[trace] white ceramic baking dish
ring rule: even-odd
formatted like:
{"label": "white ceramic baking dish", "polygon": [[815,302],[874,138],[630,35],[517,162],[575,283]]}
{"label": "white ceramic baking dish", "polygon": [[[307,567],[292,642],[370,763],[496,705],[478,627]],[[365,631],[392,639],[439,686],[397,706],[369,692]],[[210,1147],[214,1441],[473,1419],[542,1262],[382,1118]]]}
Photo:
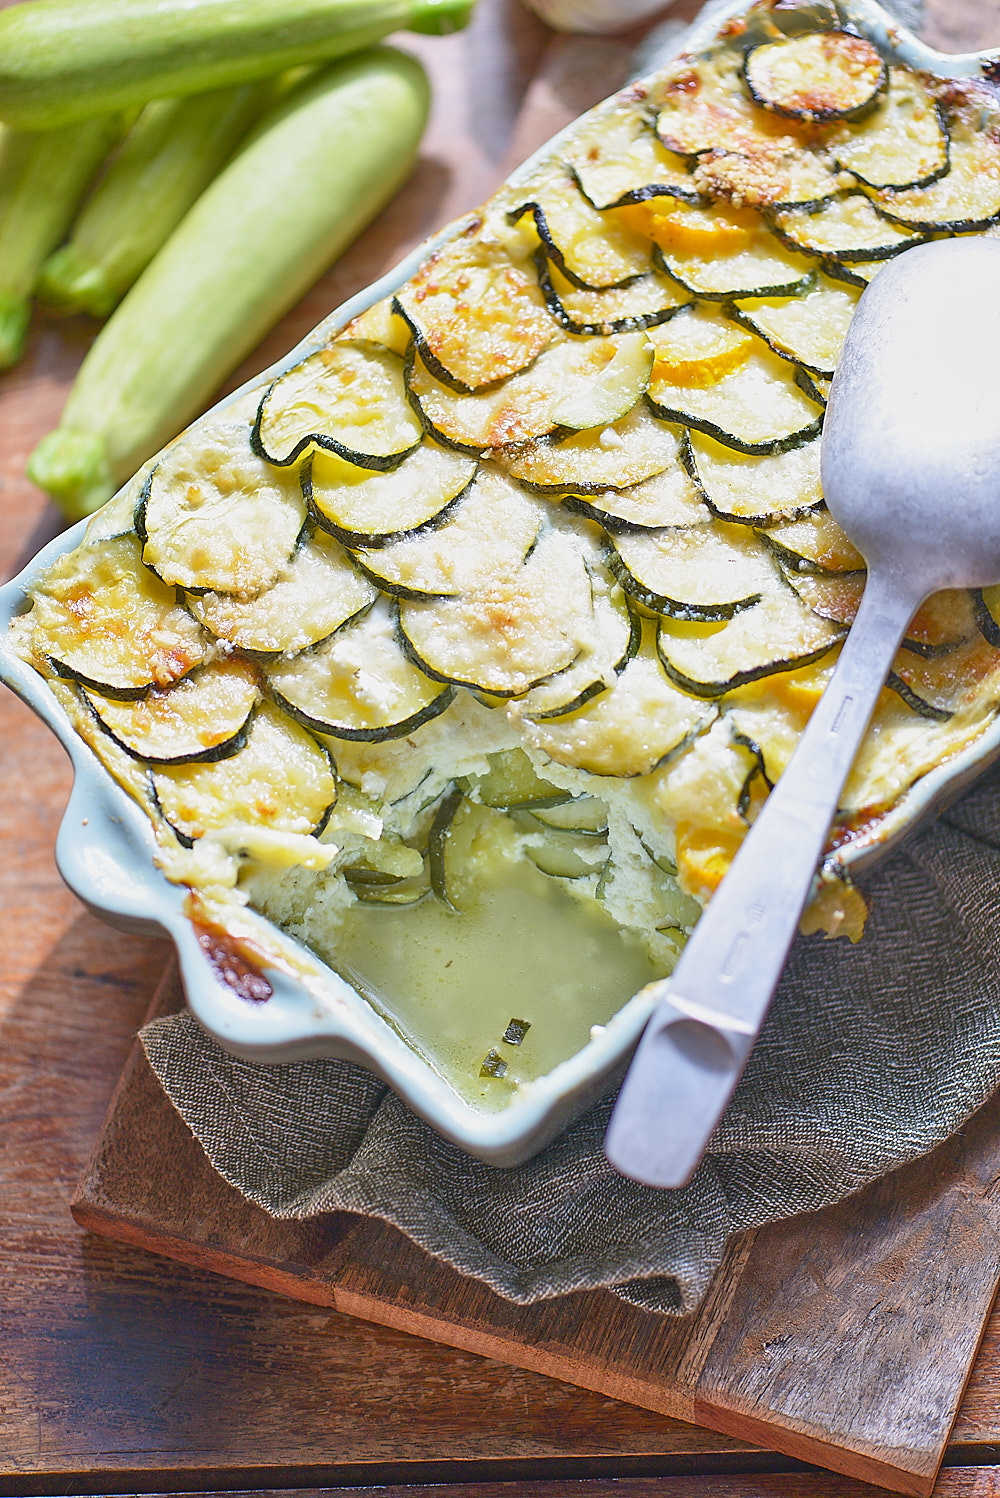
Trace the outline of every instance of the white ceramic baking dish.
{"label": "white ceramic baking dish", "polygon": [[[231,1053],[266,1064],[321,1056],[346,1058],[374,1070],[431,1126],[471,1154],[498,1165],[514,1164],[538,1150],[623,1071],[648,1015],[650,1000],[643,992],[633,997],[583,1049],[537,1080],[523,1085],[503,1111],[486,1111],[469,1102],[342,978],[298,943],[251,910],[240,913],[241,928],[277,963],[266,971],[274,992],[266,1003],[250,1003],[220,979],[185,911],[186,889],[170,883],[154,864],[155,840],[147,817],[105,771],[39,676],[10,650],[8,622],[26,607],[26,588],[61,554],[80,543],[83,522],[49,544],[20,575],[0,590],[0,676],[56,733],[74,764],[74,786],[57,841],[57,862],[64,879],[86,905],[100,917],[125,929],[169,934],[176,947],[188,1002],[199,1023]],[[1000,718],[966,751],[922,778],[868,836],[859,838],[835,856],[853,870],[882,853],[954,795],[1000,753]],[[1000,68],[996,53],[947,56],[927,48],[871,0],[845,0],[840,15],[891,56],[928,73],[991,80]],[[393,271],[337,309],[283,359],[215,407],[216,411],[300,360],[352,318],[405,283],[436,244],[458,231],[454,224],[407,256]],[[695,52],[707,45],[726,22],[748,10],[743,0],[713,11],[685,40],[684,51]],[[516,185],[553,146],[551,141],[511,177]]]}

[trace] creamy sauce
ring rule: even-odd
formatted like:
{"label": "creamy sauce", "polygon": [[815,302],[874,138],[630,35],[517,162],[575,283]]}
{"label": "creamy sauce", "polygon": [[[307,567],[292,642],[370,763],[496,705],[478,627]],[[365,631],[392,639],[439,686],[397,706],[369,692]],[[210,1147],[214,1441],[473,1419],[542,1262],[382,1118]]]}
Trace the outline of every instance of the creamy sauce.
{"label": "creamy sauce", "polygon": [[[589,1041],[591,1025],[606,1023],[641,986],[662,974],[636,938],[622,931],[597,905],[578,902],[549,878],[523,862],[494,869],[473,906],[455,915],[433,898],[399,909],[357,903],[345,914],[330,961],[463,1096],[487,1108],[502,1108],[514,1098],[518,1083],[538,1078],[582,1048]],[[501,1040],[512,1018],[531,1024],[519,1047]],[[507,1065],[503,1077],[480,1076],[483,1061],[494,1050]]]}

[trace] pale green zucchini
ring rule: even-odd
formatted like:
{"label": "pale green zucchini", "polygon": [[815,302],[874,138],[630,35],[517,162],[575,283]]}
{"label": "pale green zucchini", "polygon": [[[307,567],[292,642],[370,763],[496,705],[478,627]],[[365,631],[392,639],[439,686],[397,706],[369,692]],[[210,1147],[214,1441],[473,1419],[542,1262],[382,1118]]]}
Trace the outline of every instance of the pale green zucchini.
{"label": "pale green zucchini", "polygon": [[324,61],[369,47],[397,29],[444,33],[463,26],[472,8],[472,0],[198,0],[127,0],[28,0],[0,11],[0,119],[7,123],[43,129],[127,105],[141,105],[154,98],[202,92],[252,81],[301,64]]}
{"label": "pale green zucchini", "polygon": [[273,102],[275,82],[267,80],[192,97],[160,99],[147,104],[75,221],[69,241],[51,254],[42,268],[35,294],[41,301],[60,310],[107,317],[230,156],[262,110]]}
{"label": "pale green zucchini", "polygon": [[0,369],[15,364],[23,349],[30,313],[30,299],[43,261],[62,239],[91,180],[124,127],[121,116],[101,116],[63,129],[29,132],[11,128],[0,129]]}
{"label": "pale green zucchini", "polygon": [[225,169],[205,191],[101,331],[83,363],[57,429],[44,438],[29,460],[28,475],[73,517],[96,510],[124,480],[203,409],[225,377],[382,207],[411,169],[428,112],[429,90],[423,68],[412,57],[381,47],[340,63],[303,82],[268,115]]}

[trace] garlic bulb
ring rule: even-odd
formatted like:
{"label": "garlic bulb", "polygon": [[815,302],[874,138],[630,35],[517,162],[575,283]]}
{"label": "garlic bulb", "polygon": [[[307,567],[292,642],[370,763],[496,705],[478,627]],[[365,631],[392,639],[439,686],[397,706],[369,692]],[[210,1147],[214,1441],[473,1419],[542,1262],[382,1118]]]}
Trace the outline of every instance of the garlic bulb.
{"label": "garlic bulb", "polygon": [[524,0],[548,25],[559,30],[586,33],[612,33],[625,30],[659,11],[666,9],[671,0]]}

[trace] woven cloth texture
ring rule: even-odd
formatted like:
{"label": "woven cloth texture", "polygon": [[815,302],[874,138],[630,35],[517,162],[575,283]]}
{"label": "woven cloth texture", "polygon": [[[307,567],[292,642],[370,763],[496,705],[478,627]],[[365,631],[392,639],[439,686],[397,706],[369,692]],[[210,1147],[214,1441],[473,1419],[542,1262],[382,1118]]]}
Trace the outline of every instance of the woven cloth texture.
{"label": "woven cloth texture", "polygon": [[[1000,845],[1000,772],[993,771],[946,814],[911,838],[863,881],[873,909],[861,944],[797,939],[760,1040],[700,1169],[684,1190],[656,1192],[616,1175],[601,1151],[612,1098],[595,1106],[533,1160],[505,1170],[475,1161],[428,1129],[374,1076],[351,1063],[323,1060],[266,1067],[234,1059],[203,1033],[189,1013],[154,1021],[140,1036],[151,1067],[220,1176],[276,1218],[301,1218],[338,1209],[390,1221],[428,1252],[515,1302],[528,1303],[582,1289],[605,1287],[635,1305],[666,1314],[688,1314],[702,1299],[730,1237],[741,1230],[831,1204],[945,1139],[1000,1086],[1000,947],[996,940]],[[919,20],[919,5],[903,2],[892,8],[911,25]]]}

